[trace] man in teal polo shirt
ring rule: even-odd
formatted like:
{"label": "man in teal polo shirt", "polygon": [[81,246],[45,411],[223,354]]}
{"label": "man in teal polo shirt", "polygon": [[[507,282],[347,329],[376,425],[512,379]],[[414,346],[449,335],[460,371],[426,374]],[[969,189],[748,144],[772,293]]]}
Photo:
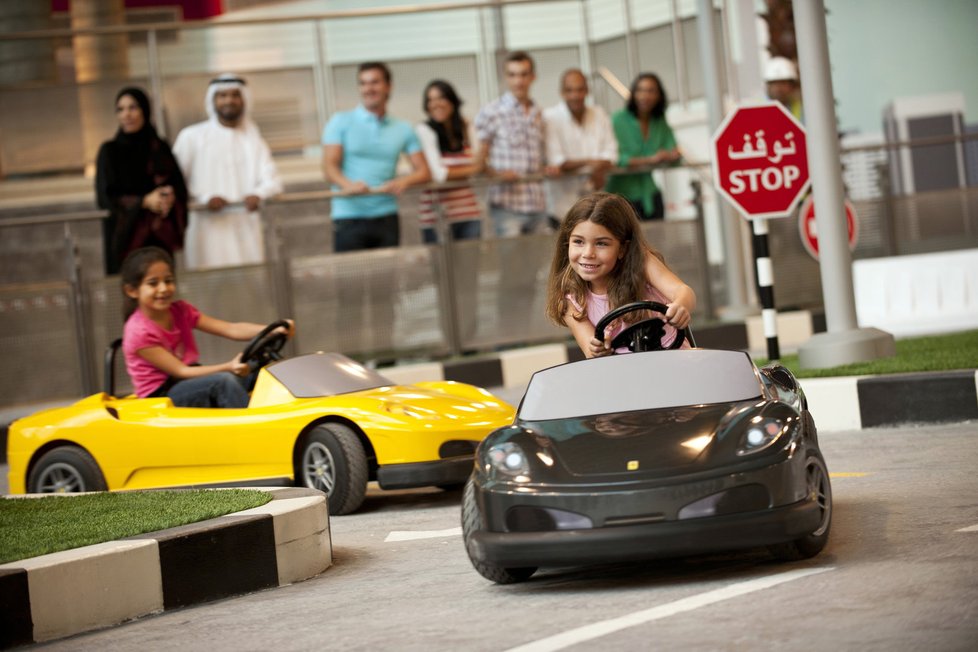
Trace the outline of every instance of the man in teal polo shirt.
{"label": "man in teal polo shirt", "polygon": [[[399,221],[396,197],[411,185],[428,182],[430,174],[421,146],[411,125],[388,115],[386,109],[391,90],[391,75],[387,66],[379,62],[368,62],[359,65],[357,79],[361,102],[354,110],[335,114],[325,127],[322,139],[324,147],[322,164],[325,177],[334,189],[345,194],[330,201],[334,235],[334,251],[339,253],[399,245]],[[393,343],[394,308],[393,301],[397,280],[390,269],[383,266],[372,266],[354,278],[337,279],[336,294],[341,310],[336,311],[336,329],[343,351],[365,351],[391,350]],[[413,166],[410,173],[396,177],[397,161],[403,152]]]}
{"label": "man in teal polo shirt", "polygon": [[[388,115],[386,110],[391,88],[391,75],[386,65],[379,62],[368,62],[359,65],[357,77],[361,102],[354,110],[335,114],[326,126],[323,135],[323,169],[326,180],[336,189],[349,195],[333,198],[331,210],[334,227],[334,251],[339,252],[399,245],[399,226],[396,196],[412,185],[429,181],[430,174],[419,142],[411,125]],[[413,169],[408,175],[396,176],[397,163],[402,153],[407,155]]]}

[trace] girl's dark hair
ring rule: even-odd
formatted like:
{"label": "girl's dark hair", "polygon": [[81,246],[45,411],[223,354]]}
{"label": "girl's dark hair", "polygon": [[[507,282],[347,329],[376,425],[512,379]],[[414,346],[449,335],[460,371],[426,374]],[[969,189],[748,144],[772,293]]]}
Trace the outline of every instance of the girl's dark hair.
{"label": "girl's dark hair", "polygon": [[651,115],[654,118],[660,118],[664,117],[668,104],[667,94],[659,76],[654,73],[646,72],[638,75],[632,83],[630,89],[630,96],[625,108],[638,118],[638,109],[634,97],[639,84],[642,81],[648,79],[655,81],[659,89],[660,95],[660,101],[652,108]]}
{"label": "girl's dark hair", "polygon": [[123,317],[126,321],[135,311],[138,307],[138,300],[131,297],[126,293],[126,288],[139,288],[150,266],[157,262],[165,262],[174,272],[174,264],[172,256],[162,248],[151,246],[137,249],[128,254],[121,264],[120,273],[121,284],[123,291]]}
{"label": "girl's dark hair", "polygon": [[[569,241],[574,228],[583,221],[590,221],[607,229],[621,245],[624,255],[611,273],[608,289],[609,308],[613,309],[644,297],[647,283],[646,266],[646,253],[650,253],[664,262],[663,257],[646,242],[639,221],[631,204],[620,195],[604,192],[594,192],[579,199],[568,212],[559,229],[549,277],[546,304],[546,316],[557,325],[565,326],[564,315],[573,308],[566,296],[571,295],[583,310],[572,312],[573,318],[578,321],[586,320],[586,310],[588,285],[574,270],[570,264],[568,251]],[[624,321],[635,321],[643,317],[642,313],[633,313],[624,317]]]}
{"label": "girl's dark hair", "polygon": [[440,79],[436,79],[428,83],[423,92],[422,101],[422,109],[427,115],[428,91],[433,88],[437,89],[452,106],[454,110],[447,126],[429,118],[427,124],[437,133],[439,148],[442,153],[457,152],[463,151],[468,144],[468,138],[466,124],[460,113],[460,108],[463,103],[450,83]]}

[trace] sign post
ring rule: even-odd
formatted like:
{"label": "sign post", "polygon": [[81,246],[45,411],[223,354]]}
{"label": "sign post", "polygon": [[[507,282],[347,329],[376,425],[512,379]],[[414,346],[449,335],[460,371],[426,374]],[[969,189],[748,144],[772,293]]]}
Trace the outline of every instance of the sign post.
{"label": "sign post", "polygon": [[752,244],[769,360],[780,359],[773,283],[773,268],[769,252],[767,219],[789,216],[809,186],[807,143],[804,127],[778,102],[766,103],[739,107],[729,114],[713,136],[713,165],[715,185],[720,193],[746,218],[752,222]]}

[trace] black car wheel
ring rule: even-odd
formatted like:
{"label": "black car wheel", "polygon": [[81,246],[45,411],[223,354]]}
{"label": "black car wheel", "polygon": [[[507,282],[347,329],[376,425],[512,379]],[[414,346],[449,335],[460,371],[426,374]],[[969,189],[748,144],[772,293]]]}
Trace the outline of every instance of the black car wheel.
{"label": "black car wheel", "polygon": [[473,555],[472,548],[471,535],[484,527],[484,522],[475,497],[474,487],[471,480],[466,484],[463,494],[462,515],[463,538],[465,545],[466,551],[472,564],[479,574],[487,579],[500,584],[511,584],[528,580],[536,571],[537,567],[515,568],[506,568],[476,559]]}
{"label": "black car wheel", "polygon": [[327,494],[330,515],[341,515],[350,513],[358,509],[364,500],[368,478],[368,468],[365,451],[355,433],[348,427],[341,424],[331,423],[316,426],[307,436],[302,444],[296,471],[296,482],[302,486],[322,491]]}
{"label": "black car wheel", "polygon": [[795,561],[812,557],[819,553],[827,543],[830,529],[832,512],[832,497],[828,471],[823,460],[820,455],[810,455],[806,461],[806,479],[809,499],[816,501],[820,515],[820,521],[818,527],[811,533],[803,537],[787,543],[769,546],[770,552],[779,559],[787,561]]}
{"label": "black car wheel", "polygon": [[75,446],[62,446],[46,452],[32,468],[27,481],[27,492],[32,493],[73,493],[91,491],[103,491],[107,489],[106,481],[95,460],[87,451]]}

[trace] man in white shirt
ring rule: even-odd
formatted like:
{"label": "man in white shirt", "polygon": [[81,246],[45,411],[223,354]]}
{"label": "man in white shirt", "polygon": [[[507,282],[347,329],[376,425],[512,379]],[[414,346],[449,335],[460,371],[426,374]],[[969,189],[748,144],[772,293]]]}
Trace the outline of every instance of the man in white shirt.
{"label": "man in white shirt", "polygon": [[206,205],[206,209],[191,211],[185,239],[185,260],[188,270],[254,264],[264,262],[264,243],[260,209],[262,200],[282,192],[282,185],[269,149],[258,128],[247,116],[250,100],[244,80],[234,75],[224,74],[210,81],[204,106],[210,119],[187,127],[180,132],[173,146],[173,152],[183,172],[192,200]]}
{"label": "man in white shirt", "polygon": [[608,116],[600,106],[587,106],[588,85],[585,75],[578,69],[569,69],[561,75],[560,90],[563,101],[545,110],[547,166],[566,175],[549,181],[550,208],[553,215],[560,221],[579,197],[591,191],[603,189],[607,172],[618,160],[618,145]]}

